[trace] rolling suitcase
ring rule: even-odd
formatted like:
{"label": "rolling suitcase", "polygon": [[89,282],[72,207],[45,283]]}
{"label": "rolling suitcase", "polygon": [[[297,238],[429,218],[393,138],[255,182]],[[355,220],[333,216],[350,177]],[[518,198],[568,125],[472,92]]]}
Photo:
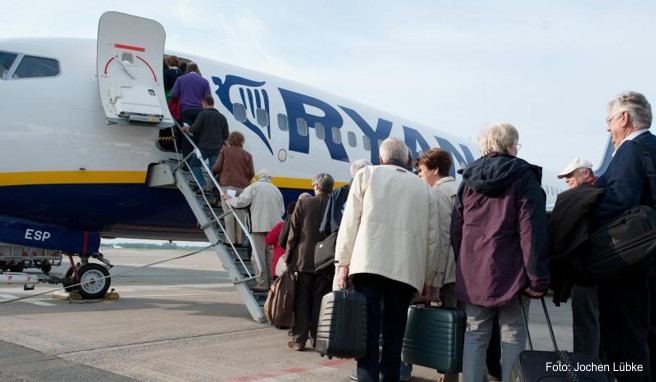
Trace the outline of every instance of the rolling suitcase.
{"label": "rolling suitcase", "polygon": [[345,358],[362,358],[366,353],[367,317],[367,306],[365,296],[352,290],[341,290],[328,293],[322,299],[317,328],[316,349],[322,356]]}
{"label": "rolling suitcase", "polygon": [[463,311],[451,308],[434,307],[418,305],[409,306],[408,315],[402,350],[402,362],[409,363],[435,369],[441,372],[462,372],[462,360],[466,319],[466,315]]}
{"label": "rolling suitcase", "polygon": [[[530,350],[521,351],[510,374],[512,382],[533,382],[537,381],[552,382],[568,381],[591,382],[603,382],[608,381],[603,371],[603,366],[598,358],[582,353],[574,353],[558,350],[544,298],[540,298],[553,345],[555,351],[539,351],[533,350],[533,346],[528,329],[526,314],[522,304],[522,315],[527,332]],[[575,371],[578,365],[584,365],[589,371]]]}

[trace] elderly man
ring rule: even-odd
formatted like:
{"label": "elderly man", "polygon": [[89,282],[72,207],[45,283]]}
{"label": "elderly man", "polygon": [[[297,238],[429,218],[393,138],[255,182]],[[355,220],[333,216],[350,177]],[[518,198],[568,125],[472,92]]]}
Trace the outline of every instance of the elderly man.
{"label": "elderly man", "polygon": [[267,169],[262,169],[255,176],[259,179],[247,187],[240,195],[233,198],[227,194],[223,194],[223,199],[234,208],[244,208],[249,207],[250,211],[250,228],[252,241],[251,245],[259,263],[262,267],[261,272],[256,279],[257,283],[252,289],[256,291],[268,291],[272,277],[272,251],[266,246],[266,235],[280,220],[284,212],[284,204],[282,195],[279,189],[272,184],[270,175]]}
{"label": "elderly man", "polygon": [[[378,381],[380,372],[384,381],[399,381],[402,340],[407,319],[407,312],[412,296],[429,289],[427,284],[434,278],[438,260],[438,225],[439,219],[435,194],[422,180],[407,169],[408,149],[401,139],[389,138],[381,143],[379,157],[381,165],[364,167],[356,173],[353,179],[338,233],[335,260],[340,288],[345,288],[350,275],[354,289],[367,297],[367,354],[358,361],[358,380]],[[382,353],[379,358],[379,339],[381,327],[381,311],[384,342]]]}
{"label": "elderly man", "polygon": [[[605,188],[605,192],[597,206],[595,216],[601,224],[622,214],[628,209],[642,204],[654,206],[640,147],[636,142],[641,143],[651,155],[652,161],[656,167],[656,137],[648,130],[652,121],[652,109],[644,94],[628,91],[615,96],[607,105],[607,127],[616,150],[606,172],[595,183],[596,187]],[[620,363],[642,366],[642,371],[619,371],[615,374],[618,381],[651,381],[654,376],[653,364],[650,360],[650,349],[652,361],[656,351],[653,345],[653,331],[650,331],[650,317],[656,314],[653,303],[656,293],[654,286],[652,267],[644,267],[619,278],[597,282],[600,313],[601,346],[609,364],[620,365]]]}
{"label": "elderly man", "polygon": [[288,342],[288,348],[297,351],[304,351],[309,334],[312,338],[313,344],[316,339],[318,317],[322,297],[331,290],[331,283],[334,272],[334,266],[317,272],[315,268],[314,253],[315,245],[326,237],[319,229],[334,183],[333,177],[325,172],[316,176],[311,184],[316,196],[303,199],[299,199],[291,217],[290,228],[287,244],[287,256],[286,261],[289,267],[298,273],[295,305],[294,310],[295,322],[292,329],[293,339]]}
{"label": "elderly man", "polygon": [[[567,253],[574,253],[578,251],[572,248],[576,240],[572,240],[571,232],[566,239],[561,233],[569,227],[581,227],[581,220],[588,216],[590,210],[601,194],[600,190],[596,189],[592,186],[597,179],[593,173],[591,162],[576,157],[556,176],[560,179],[564,178],[570,190],[559,195],[549,223],[552,256],[562,257]],[[595,357],[599,356],[600,335],[599,330],[599,306],[596,288],[593,281],[580,279],[574,281],[571,291],[572,303],[571,301],[574,351],[586,353]],[[561,248],[567,248],[572,250],[561,250]],[[563,243],[569,243],[565,247]],[[586,247],[582,242],[582,248]]]}
{"label": "elderly man", "polygon": [[575,158],[566,166],[564,170],[557,174],[557,179],[563,179],[564,177],[566,183],[570,189],[585,183],[594,184],[597,178],[594,175],[591,162],[579,158]]}

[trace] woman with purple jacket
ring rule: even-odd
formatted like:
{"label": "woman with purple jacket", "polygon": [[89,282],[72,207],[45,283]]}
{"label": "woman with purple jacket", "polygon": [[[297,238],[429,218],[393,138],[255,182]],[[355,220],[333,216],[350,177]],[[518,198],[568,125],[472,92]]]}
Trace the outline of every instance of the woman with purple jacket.
{"label": "woman with purple jacket", "polygon": [[547,290],[549,283],[547,263],[547,222],[545,206],[545,195],[540,187],[542,169],[516,157],[519,149],[517,129],[506,123],[498,123],[484,128],[478,139],[483,156],[465,169],[452,216],[451,239],[457,263],[455,293],[458,300],[466,303],[467,327],[465,338],[463,361],[464,382],[479,382],[484,379],[486,353],[494,319],[498,317],[501,330],[502,366],[502,381],[510,381],[510,373],[517,356],[525,347],[527,334],[523,323],[520,301],[528,313],[529,297],[538,298]]}

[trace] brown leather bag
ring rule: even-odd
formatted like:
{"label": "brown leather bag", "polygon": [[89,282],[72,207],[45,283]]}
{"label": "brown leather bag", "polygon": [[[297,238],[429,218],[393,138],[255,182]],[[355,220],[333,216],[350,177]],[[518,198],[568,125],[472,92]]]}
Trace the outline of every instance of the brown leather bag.
{"label": "brown leather bag", "polygon": [[296,282],[296,274],[290,272],[289,267],[282,275],[277,278],[270,288],[268,295],[263,307],[265,316],[270,323],[278,328],[285,327],[292,327],[294,323],[294,306]]}

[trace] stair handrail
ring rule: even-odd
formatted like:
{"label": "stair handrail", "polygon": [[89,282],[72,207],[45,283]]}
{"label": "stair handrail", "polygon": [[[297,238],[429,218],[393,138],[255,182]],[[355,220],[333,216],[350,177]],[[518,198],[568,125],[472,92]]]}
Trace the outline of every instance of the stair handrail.
{"label": "stair handrail", "polygon": [[[175,125],[179,131],[192,146],[193,150],[186,156],[181,159],[178,165],[173,168],[172,172],[176,172],[184,165],[189,169],[193,179],[197,186],[200,187],[198,180],[191,169],[188,159],[194,155],[201,163],[201,168],[204,173],[208,174],[211,181],[214,186],[219,192],[219,202],[223,200],[222,197],[226,194],[213,175],[211,170],[203,158],[200,149],[189,134],[182,129],[176,120]],[[263,264],[260,263],[258,250],[254,245],[253,239],[245,225],[237,215],[233,206],[229,203],[225,203],[228,207],[233,217],[248,239],[251,246],[252,252],[258,271],[254,277],[260,277],[264,271]],[[249,276],[252,277],[235,247],[234,244],[223,226],[212,208],[210,209],[217,223],[223,232],[229,244]],[[202,195],[206,205],[210,205],[203,191]],[[176,144],[176,150],[179,151]]]}

